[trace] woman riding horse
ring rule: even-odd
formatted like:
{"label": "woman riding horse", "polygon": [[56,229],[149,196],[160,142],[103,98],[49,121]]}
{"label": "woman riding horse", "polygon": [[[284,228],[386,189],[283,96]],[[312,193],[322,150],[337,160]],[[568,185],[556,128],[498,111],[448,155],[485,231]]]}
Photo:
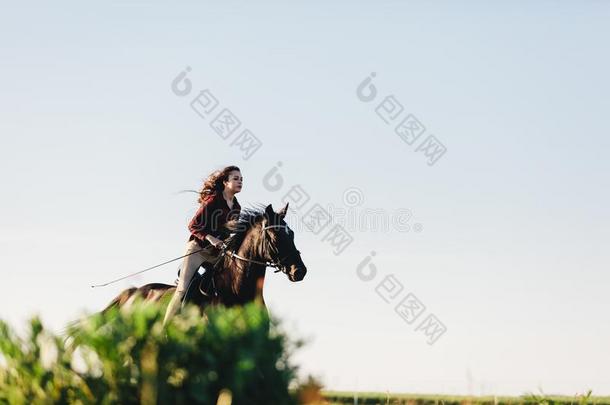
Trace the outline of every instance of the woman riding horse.
{"label": "woman riding horse", "polygon": [[173,317],[180,307],[188,285],[201,265],[209,267],[215,264],[219,257],[224,241],[220,238],[220,232],[228,221],[238,219],[241,209],[235,195],[241,191],[243,179],[240,170],[237,166],[228,166],[221,170],[216,171],[209,175],[199,193],[199,200],[200,206],[188,227],[191,234],[186,246],[186,253],[179,276],[178,285],[166,311],[164,325]]}
{"label": "woman riding horse", "polygon": [[[288,210],[288,203],[276,213],[271,205],[248,208],[241,210],[239,219],[227,222],[219,234],[232,235],[225,240],[218,262],[209,278],[213,287],[213,294],[206,293],[206,283],[202,276],[198,280],[192,279],[183,300],[195,305],[204,311],[206,307],[214,305],[235,306],[257,301],[264,306],[263,288],[265,283],[266,268],[271,267],[287,276],[290,281],[297,282],[304,279],[307,269],[295,244],[295,234],[285,221]],[[151,283],[138,287],[131,287],[118,294],[102,312],[108,311],[114,308],[127,308],[139,298],[149,302],[161,302],[169,294],[174,295],[177,286],[159,283]]]}

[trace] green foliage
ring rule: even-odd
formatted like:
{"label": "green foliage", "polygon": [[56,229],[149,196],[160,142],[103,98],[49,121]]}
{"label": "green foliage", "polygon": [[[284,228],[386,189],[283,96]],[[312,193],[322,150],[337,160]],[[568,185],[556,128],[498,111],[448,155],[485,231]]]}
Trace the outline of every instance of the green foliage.
{"label": "green foliage", "polygon": [[66,341],[45,331],[38,318],[31,321],[28,336],[24,340],[17,337],[5,323],[0,320],[0,404],[92,403],[107,404],[163,403],[188,404],[194,403],[216,404],[220,395],[234,404],[290,404],[295,403],[288,390],[289,384],[295,380],[295,370],[288,357],[300,343],[291,342],[275,323],[270,320],[265,309],[255,304],[237,308],[210,308],[203,319],[197,308],[187,308],[164,329],[162,325],[164,309],[156,305],[137,303],[130,311],[111,310],[104,314],[96,314],[76,324],[69,326]]}

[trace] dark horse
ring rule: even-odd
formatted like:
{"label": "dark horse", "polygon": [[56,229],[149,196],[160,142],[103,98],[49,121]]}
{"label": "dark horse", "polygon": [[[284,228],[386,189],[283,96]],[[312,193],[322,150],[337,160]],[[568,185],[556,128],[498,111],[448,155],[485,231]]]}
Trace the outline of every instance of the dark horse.
{"label": "dark horse", "polygon": [[[301,281],[305,276],[307,270],[294,243],[294,233],[284,220],[288,207],[287,203],[284,208],[276,213],[270,204],[264,209],[243,209],[238,220],[230,221],[223,229],[225,235],[231,235],[225,241],[225,249],[214,269],[206,270],[206,274],[212,273],[211,277],[202,276],[197,273],[189,285],[183,301],[198,305],[203,310],[206,306],[221,304],[227,306],[241,305],[258,299],[264,305],[262,296],[266,267],[270,266],[286,274],[291,282]],[[176,286],[158,283],[151,283],[138,288],[134,287],[124,290],[105,308],[104,312],[114,307],[128,306],[137,296],[147,301],[159,301],[165,297],[174,293]]]}

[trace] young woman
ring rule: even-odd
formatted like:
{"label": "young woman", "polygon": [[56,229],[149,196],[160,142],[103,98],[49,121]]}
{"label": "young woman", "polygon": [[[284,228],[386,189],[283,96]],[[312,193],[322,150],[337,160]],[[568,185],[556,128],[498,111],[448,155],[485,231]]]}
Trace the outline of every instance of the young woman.
{"label": "young woman", "polygon": [[181,301],[192,278],[203,263],[214,263],[218,257],[223,241],[219,238],[221,229],[229,220],[238,218],[241,208],[235,195],[241,191],[243,179],[240,170],[237,166],[228,166],[209,175],[199,193],[199,199],[200,207],[188,226],[191,234],[188,242],[184,260],[181,269],[177,288],[167,309],[164,320],[164,325],[172,318],[181,306]]}

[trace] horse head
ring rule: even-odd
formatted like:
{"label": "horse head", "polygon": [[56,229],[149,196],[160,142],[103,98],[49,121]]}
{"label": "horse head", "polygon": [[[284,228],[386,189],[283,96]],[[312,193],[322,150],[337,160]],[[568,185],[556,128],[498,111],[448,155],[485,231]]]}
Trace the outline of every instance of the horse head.
{"label": "horse head", "polygon": [[242,267],[253,266],[264,266],[269,265],[286,274],[290,280],[295,282],[303,280],[307,271],[306,267],[303,262],[299,250],[295,247],[294,233],[284,220],[288,207],[288,203],[278,212],[274,211],[271,204],[262,209],[244,209],[240,214],[240,218],[227,224],[227,229],[233,234],[228,243],[228,250],[239,253]]}
{"label": "horse head", "polygon": [[275,213],[270,203],[265,209],[265,213],[261,228],[263,233],[263,239],[265,256],[264,259],[276,264],[279,270],[283,271],[288,277],[290,281],[297,282],[303,280],[307,272],[306,267],[301,258],[300,251],[296,248],[294,240],[294,233],[284,220],[288,207],[288,202],[279,212]]}

